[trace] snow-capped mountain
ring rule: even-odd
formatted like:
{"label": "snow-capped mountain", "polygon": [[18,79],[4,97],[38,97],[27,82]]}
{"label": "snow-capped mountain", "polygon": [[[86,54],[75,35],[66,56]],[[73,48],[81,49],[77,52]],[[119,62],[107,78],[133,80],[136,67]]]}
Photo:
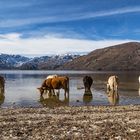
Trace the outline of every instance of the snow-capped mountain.
{"label": "snow-capped mountain", "polygon": [[26,57],[18,55],[12,55],[4,54],[0,54],[0,69],[13,69],[17,68],[17,67],[22,65],[24,63],[28,62],[30,59]]}
{"label": "snow-capped mountain", "polygon": [[0,54],[0,69],[24,69],[28,70],[28,69],[32,70],[33,68],[33,70],[48,69],[55,69],[60,66],[67,62],[71,61],[75,58],[79,57],[81,55],[67,53],[65,54],[58,55],[46,56],[30,58],[19,55],[12,55],[4,54]]}
{"label": "snow-capped mountain", "polygon": [[79,57],[79,55],[75,55],[66,54],[62,55],[56,55],[48,56],[36,57],[25,63],[20,66],[19,69],[28,69],[33,70],[31,69],[38,70],[46,69],[50,70],[55,69],[67,62],[71,61],[75,58]]}

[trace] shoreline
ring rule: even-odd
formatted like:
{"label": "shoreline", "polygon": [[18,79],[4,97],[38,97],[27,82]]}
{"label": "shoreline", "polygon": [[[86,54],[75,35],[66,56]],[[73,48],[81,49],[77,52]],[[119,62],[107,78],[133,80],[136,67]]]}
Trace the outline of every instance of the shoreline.
{"label": "shoreline", "polygon": [[102,139],[130,139],[136,140],[140,139],[140,105],[127,105],[125,106],[68,106],[64,106],[52,108],[38,107],[33,107],[26,108],[28,107],[18,108],[0,108],[0,134],[1,138],[5,140],[14,139],[34,139],[55,139],[82,139],[86,140],[91,139],[95,140]]}

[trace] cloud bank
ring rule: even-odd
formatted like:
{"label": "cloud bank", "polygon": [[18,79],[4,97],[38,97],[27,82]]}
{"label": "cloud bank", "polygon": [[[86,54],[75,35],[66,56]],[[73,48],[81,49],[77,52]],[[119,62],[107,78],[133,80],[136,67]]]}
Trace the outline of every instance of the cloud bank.
{"label": "cloud bank", "polygon": [[21,35],[17,33],[13,33],[13,34],[0,35],[0,51],[1,53],[12,54],[36,54],[59,54],[69,52],[88,52],[93,51],[93,50],[118,44],[132,41],[136,41],[134,40],[97,40],[99,41],[91,40],[85,40],[66,38],[61,38],[57,37],[49,36],[48,35],[41,38],[22,38],[20,37]]}

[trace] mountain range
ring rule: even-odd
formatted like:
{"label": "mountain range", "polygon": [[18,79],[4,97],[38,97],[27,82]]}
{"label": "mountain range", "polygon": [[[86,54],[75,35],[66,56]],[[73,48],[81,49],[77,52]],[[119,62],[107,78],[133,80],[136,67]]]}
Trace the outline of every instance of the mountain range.
{"label": "mountain range", "polygon": [[59,55],[45,56],[30,58],[19,55],[0,54],[0,69],[13,69],[30,70],[41,70],[46,69],[48,70],[55,69],[60,66],[67,62],[71,61],[75,58],[79,57],[81,55],[77,54],[65,54]]}
{"label": "mountain range", "polygon": [[48,55],[39,57],[30,58],[23,56],[19,55],[15,55],[1,54],[0,57],[0,69],[11,69],[32,70],[83,70],[104,71],[139,71],[140,69],[140,43],[136,42],[127,42],[129,43],[119,44],[117,45],[104,48],[95,50],[87,54],[82,55],[78,53],[74,53],[70,54],[71,53],[59,55],[51,55],[53,56]]}

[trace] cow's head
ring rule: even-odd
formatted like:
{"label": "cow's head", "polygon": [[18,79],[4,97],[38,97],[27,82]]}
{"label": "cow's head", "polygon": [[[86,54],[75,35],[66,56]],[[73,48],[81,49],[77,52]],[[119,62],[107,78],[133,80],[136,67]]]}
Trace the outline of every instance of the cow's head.
{"label": "cow's head", "polygon": [[37,88],[39,91],[41,95],[44,93],[45,87],[41,87]]}

